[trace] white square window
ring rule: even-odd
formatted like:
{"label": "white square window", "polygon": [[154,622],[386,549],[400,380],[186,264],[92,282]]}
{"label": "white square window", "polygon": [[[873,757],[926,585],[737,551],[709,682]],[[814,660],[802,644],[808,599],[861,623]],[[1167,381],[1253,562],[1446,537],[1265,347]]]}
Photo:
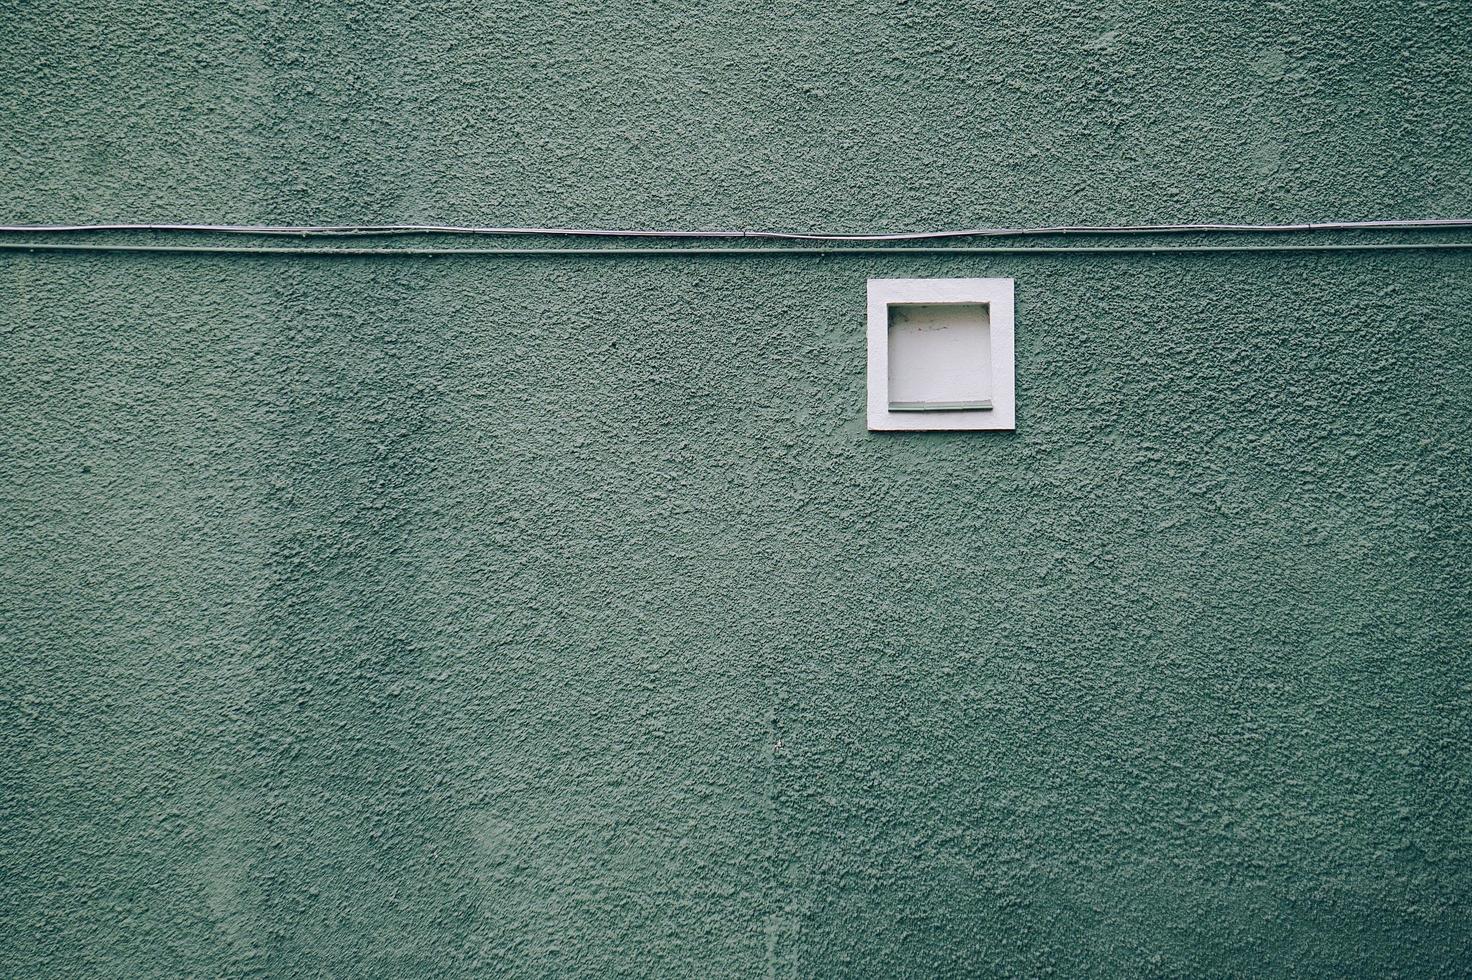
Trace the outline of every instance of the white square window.
{"label": "white square window", "polygon": [[872,279],[868,281],[868,429],[875,430],[1014,430],[1013,279]]}

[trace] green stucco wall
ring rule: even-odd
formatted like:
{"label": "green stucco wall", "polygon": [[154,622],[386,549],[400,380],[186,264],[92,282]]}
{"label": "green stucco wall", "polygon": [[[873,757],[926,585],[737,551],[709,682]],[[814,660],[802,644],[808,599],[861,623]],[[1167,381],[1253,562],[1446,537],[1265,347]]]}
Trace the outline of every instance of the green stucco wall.
{"label": "green stucco wall", "polygon": [[[1472,251],[1300,255],[390,259],[0,253],[0,705],[0,974],[8,976],[465,976],[1460,975],[1472,970],[1472,541]],[[1472,216],[1472,19],[1463,3],[980,3],[355,5],[139,3],[0,5],[0,212],[6,220],[340,221],[903,230],[987,224]],[[871,435],[864,428],[864,284],[870,276],[1016,278],[1017,433]]]}

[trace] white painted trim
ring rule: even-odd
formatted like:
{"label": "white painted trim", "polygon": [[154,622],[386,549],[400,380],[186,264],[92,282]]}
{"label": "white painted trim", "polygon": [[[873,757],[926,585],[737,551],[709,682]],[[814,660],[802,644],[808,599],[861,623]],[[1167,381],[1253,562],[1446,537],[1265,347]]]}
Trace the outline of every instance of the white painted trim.
{"label": "white painted trim", "polygon": [[[867,413],[869,431],[939,430],[1015,430],[1014,281],[1009,278],[974,278],[970,279],[869,279],[867,293],[868,386]],[[924,412],[889,411],[889,305],[894,304],[942,304],[947,303],[987,304],[990,324],[992,386],[990,411]]]}

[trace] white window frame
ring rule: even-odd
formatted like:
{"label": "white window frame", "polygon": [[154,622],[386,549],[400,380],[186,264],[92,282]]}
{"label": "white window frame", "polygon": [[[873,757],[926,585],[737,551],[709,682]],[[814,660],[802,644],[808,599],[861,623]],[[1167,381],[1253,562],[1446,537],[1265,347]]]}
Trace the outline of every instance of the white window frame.
{"label": "white window frame", "polygon": [[[1015,430],[1014,311],[1013,307],[1014,281],[1009,278],[965,278],[957,279],[868,279],[867,303],[868,377],[867,421],[869,431],[980,430]],[[944,411],[890,411],[889,368],[890,306],[900,304],[975,304],[988,306],[991,365],[991,410]]]}

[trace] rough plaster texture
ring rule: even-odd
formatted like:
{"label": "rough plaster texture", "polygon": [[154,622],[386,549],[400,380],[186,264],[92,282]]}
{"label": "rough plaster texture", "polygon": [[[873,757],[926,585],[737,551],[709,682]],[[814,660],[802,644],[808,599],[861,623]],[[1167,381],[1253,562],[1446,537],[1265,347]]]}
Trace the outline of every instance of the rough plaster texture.
{"label": "rough plaster texture", "polygon": [[[8,976],[720,975],[765,977],[1139,974],[1458,975],[1472,967],[1472,664],[1468,664],[1472,255],[1403,254],[1168,258],[355,260],[48,255],[0,257],[0,641],[2,645],[0,972]],[[1459,4],[1147,5],[618,5],[185,7],[146,3],[0,5],[4,212],[16,220],[135,218],[211,220],[436,219],[625,224],[925,227],[989,221],[1243,219],[1469,214],[1469,21]],[[1008,276],[1017,279],[1017,433],[869,435],[864,428],[864,280],[871,276]]]}

